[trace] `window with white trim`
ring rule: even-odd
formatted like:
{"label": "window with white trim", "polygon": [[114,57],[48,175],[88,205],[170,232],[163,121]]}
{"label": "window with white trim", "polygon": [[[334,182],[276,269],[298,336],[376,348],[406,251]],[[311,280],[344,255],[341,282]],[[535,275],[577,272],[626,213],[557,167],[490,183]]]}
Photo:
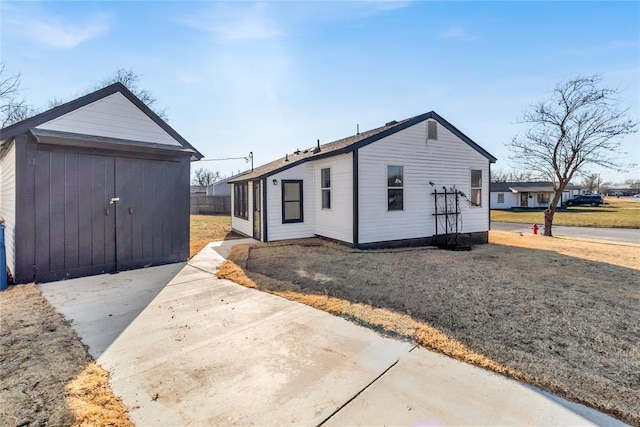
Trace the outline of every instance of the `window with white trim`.
{"label": "window with white trim", "polygon": [[481,206],[482,194],[482,170],[471,170],[471,188],[470,201],[473,206]]}
{"label": "window with white trim", "polygon": [[331,209],[331,168],[322,168],[321,171],[321,185],[322,209]]}
{"label": "window with white trim", "polygon": [[288,223],[303,222],[303,180],[282,180],[282,223]]}
{"label": "window with white trim", "polygon": [[388,204],[388,211],[403,210],[403,195],[404,189],[403,166],[395,165],[387,165],[387,182]]}
{"label": "window with white trim", "polygon": [[235,183],[234,186],[234,216],[238,218],[248,219],[248,183]]}

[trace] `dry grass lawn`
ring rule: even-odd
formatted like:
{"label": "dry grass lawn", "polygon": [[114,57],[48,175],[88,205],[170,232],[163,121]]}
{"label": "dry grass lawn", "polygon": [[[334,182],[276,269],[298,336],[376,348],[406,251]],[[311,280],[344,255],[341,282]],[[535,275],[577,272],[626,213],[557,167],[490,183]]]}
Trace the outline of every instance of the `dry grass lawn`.
{"label": "dry grass lawn", "polygon": [[[607,197],[606,199],[607,205],[602,205],[599,207],[585,207],[577,206],[557,211],[554,217],[554,225],[571,226],[629,228],[640,228],[640,203],[622,198]],[[542,211],[516,210],[491,210],[491,221],[523,223],[533,223],[544,224],[544,215]]]}
{"label": "dry grass lawn", "polygon": [[504,232],[491,232],[491,244],[478,246],[471,252],[453,252],[429,248],[370,251],[358,251],[317,239],[235,247],[229,260],[219,271],[220,276],[334,313],[384,332],[410,338],[422,345],[459,359],[517,378],[569,399],[589,405],[633,424],[640,424],[640,246],[552,238]]}
{"label": "dry grass lawn", "polygon": [[231,231],[231,220],[230,216],[198,215],[191,215],[190,220],[190,257],[192,257],[205,247],[209,243],[213,241],[235,239],[244,237]]}
{"label": "dry grass lawn", "polygon": [[128,418],[126,408],[119,399],[114,396],[108,384],[108,374],[94,363],[70,326],[50,305],[33,284],[14,286],[0,293],[0,344],[2,351],[0,358],[0,424],[10,426],[104,426],[108,425],[124,427],[132,425]]}

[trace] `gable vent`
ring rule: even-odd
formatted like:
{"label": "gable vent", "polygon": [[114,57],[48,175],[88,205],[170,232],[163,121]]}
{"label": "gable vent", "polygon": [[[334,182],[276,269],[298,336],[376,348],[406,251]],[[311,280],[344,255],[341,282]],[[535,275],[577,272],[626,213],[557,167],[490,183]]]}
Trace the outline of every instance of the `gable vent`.
{"label": "gable vent", "polygon": [[436,140],[438,139],[437,134],[437,122],[433,121],[428,121],[427,124],[427,139],[431,139]]}

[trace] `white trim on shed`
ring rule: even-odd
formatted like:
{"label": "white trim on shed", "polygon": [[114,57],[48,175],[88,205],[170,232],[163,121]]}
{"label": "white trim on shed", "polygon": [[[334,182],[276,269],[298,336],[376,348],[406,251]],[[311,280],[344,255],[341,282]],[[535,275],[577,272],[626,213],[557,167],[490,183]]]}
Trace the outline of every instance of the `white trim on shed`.
{"label": "white trim on shed", "polygon": [[[8,142],[9,146],[0,159],[0,217],[4,218],[5,222],[5,245],[7,266],[12,275],[15,270],[15,227],[16,219],[15,215],[16,211],[16,165],[15,144],[12,142]],[[0,272],[1,275],[5,272]]]}

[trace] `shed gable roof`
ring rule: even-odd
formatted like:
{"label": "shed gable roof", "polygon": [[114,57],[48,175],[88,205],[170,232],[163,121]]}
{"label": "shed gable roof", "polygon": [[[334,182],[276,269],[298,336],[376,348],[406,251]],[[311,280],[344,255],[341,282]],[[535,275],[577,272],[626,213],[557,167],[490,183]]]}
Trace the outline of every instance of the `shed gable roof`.
{"label": "shed gable roof", "polygon": [[[171,145],[170,139],[174,140],[176,145],[180,145],[193,151],[193,158],[200,160],[203,156],[198,151],[170,126],[139,99],[121,83],[115,83],[106,87],[31,117],[0,130],[0,140],[6,140],[29,131],[30,129],[42,126],[43,129],[65,131],[63,124],[65,117],[72,115],[80,116],[86,113],[88,109],[97,109],[96,105],[90,105],[109,98],[113,100],[123,97],[133,105],[126,113],[133,115],[145,116],[153,122],[157,130],[158,140],[161,144]],[[95,135],[91,134],[88,126],[86,135],[109,137],[104,134]],[[150,142],[149,138],[141,138],[141,142]],[[123,104],[127,109],[129,104]]]}
{"label": "shed gable roof", "polygon": [[490,161],[493,164],[497,159],[465,135],[443,118],[433,111],[396,122],[390,122],[384,126],[321,145],[319,151],[313,148],[295,152],[284,157],[257,167],[250,171],[238,175],[229,182],[237,182],[257,179],[280,172],[302,163],[350,152],[429,119],[436,121]]}

